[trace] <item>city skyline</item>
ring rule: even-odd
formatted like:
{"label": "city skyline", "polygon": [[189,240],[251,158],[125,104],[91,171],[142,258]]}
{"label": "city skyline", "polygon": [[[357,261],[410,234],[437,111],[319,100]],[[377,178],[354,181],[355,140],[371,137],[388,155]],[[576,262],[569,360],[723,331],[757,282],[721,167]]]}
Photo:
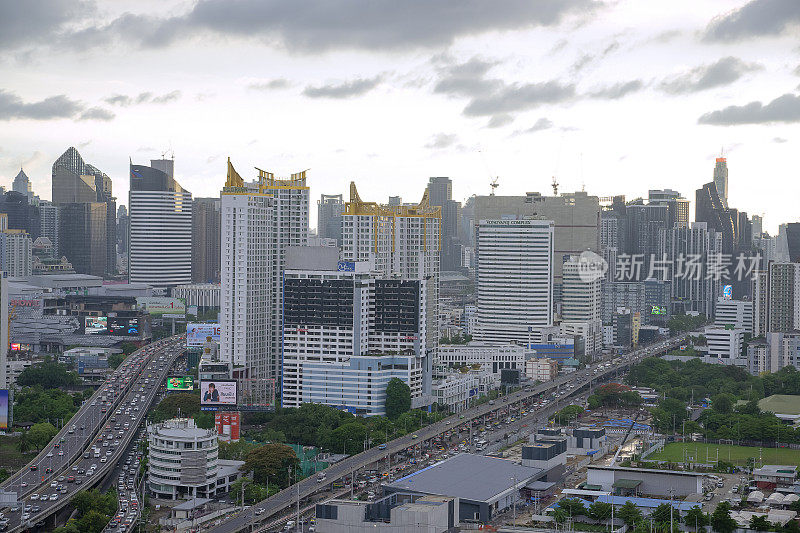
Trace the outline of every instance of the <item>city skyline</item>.
{"label": "city skyline", "polygon": [[[217,1],[160,3],[124,2],[93,4],[51,3],[25,7],[24,17],[10,4],[0,42],[7,79],[0,89],[0,177],[8,188],[21,165],[32,182],[34,192],[47,199],[51,163],[71,144],[112,178],[119,205],[127,203],[127,162],[175,153],[178,180],[197,197],[217,195],[223,183],[227,155],[237,162],[247,180],[254,165],[284,177],[309,167],[314,185],[312,195],[346,193],[348,181],[355,180],[364,196],[384,201],[389,194],[416,201],[430,176],[451,176],[454,200],[490,193],[490,178],[499,175],[498,195],[548,194],[554,174],[565,191],[585,190],[594,195],[646,196],[648,189],[674,188],[691,200],[694,191],[712,179],[714,159],[722,149],[729,158],[729,204],[752,214],[766,213],[765,228],[774,234],[779,223],[796,221],[790,199],[798,186],[790,171],[796,145],[790,129],[800,119],[799,56],[792,30],[800,19],[800,6],[788,0],[678,2],[662,6],[578,0],[553,4],[511,3],[498,14],[477,5],[470,19],[444,16],[456,8],[439,6],[442,24],[410,26],[426,9],[419,4],[385,5],[369,19],[345,21],[352,3],[327,11],[322,3],[305,6],[305,20],[288,7],[266,2],[258,9],[244,1],[217,18]],[[766,176],[786,193],[776,198],[771,187],[758,186]]]}

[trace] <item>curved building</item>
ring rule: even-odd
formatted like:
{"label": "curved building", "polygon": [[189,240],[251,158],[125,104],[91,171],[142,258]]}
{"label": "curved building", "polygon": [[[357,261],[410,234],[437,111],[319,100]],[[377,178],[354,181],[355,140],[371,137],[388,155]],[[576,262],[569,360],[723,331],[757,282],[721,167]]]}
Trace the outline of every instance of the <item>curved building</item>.
{"label": "curved building", "polygon": [[192,275],[192,195],[173,179],[174,160],[151,160],[151,166],[130,164],[129,221],[129,282],[134,283],[145,283],[155,287],[173,287],[177,285],[191,283]]}

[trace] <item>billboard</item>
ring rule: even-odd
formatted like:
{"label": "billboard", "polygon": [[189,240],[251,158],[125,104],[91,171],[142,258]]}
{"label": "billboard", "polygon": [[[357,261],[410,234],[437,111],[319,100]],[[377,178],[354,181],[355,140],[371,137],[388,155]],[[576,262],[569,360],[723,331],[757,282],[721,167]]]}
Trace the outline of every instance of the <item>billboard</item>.
{"label": "billboard", "polygon": [[667,315],[667,310],[666,306],[662,306],[654,305],[652,306],[651,307],[651,315]]}
{"label": "billboard", "polygon": [[201,407],[226,406],[235,406],[237,402],[237,382],[230,380],[216,380],[214,381],[201,381],[200,385],[201,397]]}
{"label": "billboard", "polygon": [[114,318],[109,318],[108,323],[108,334],[115,336],[123,336],[138,337],[140,331],[139,318]]}
{"label": "billboard", "polygon": [[167,379],[167,390],[176,391],[190,391],[194,390],[194,378],[191,376],[185,376],[183,377],[171,377]]}
{"label": "billboard", "polygon": [[99,317],[85,317],[85,334],[108,334],[108,317],[103,316]]}
{"label": "billboard", "polygon": [[12,404],[10,394],[8,389],[0,389],[0,430],[7,430],[11,424],[11,414]]}
{"label": "billboard", "polygon": [[211,337],[214,342],[220,342],[220,325],[217,323],[187,323],[186,343],[187,347],[201,347],[205,344],[207,337]]}
{"label": "billboard", "polygon": [[218,434],[224,438],[235,442],[239,440],[240,436],[240,413],[236,412],[217,412],[215,415],[215,424]]}
{"label": "billboard", "polygon": [[724,285],[723,288],[723,299],[726,300],[732,300],[732,285]]}
{"label": "billboard", "polygon": [[147,311],[147,313],[153,316],[172,315],[185,315],[186,311],[185,303],[182,299],[167,297],[136,297],[137,305],[141,308]]}

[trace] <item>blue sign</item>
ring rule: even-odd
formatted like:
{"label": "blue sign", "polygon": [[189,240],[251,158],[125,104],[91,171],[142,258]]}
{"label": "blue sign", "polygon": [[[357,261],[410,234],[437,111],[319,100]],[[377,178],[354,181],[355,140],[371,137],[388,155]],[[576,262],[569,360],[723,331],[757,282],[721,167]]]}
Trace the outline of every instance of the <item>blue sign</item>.
{"label": "blue sign", "polygon": [[355,272],[355,262],[344,261],[340,261],[339,263],[338,261],[338,271],[343,272]]}
{"label": "blue sign", "polygon": [[732,285],[724,285],[723,290],[723,298],[726,300],[731,300],[732,298]]}

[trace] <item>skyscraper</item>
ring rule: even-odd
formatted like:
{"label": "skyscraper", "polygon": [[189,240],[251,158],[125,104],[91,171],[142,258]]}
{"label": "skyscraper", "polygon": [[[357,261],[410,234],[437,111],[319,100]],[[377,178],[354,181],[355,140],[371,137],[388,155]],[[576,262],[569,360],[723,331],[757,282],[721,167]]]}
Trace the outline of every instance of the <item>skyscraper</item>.
{"label": "skyscraper", "polygon": [[696,191],[696,213],[695,218],[697,222],[703,222],[707,224],[708,228],[720,234],[722,239],[722,253],[733,254],[738,238],[736,229],[738,224],[738,213],[734,214],[723,200],[719,193],[715,182],[709,182]]}
{"label": "skyscraper", "polygon": [[647,278],[649,273],[652,259],[658,261],[662,259],[665,252],[666,231],[669,225],[669,208],[665,205],[637,203],[626,205],[626,237],[627,253],[633,256],[643,256],[644,262],[640,280]]}
{"label": "skyscraper", "polygon": [[728,170],[726,160],[723,156],[722,157],[716,158],[713,176],[713,183],[723,207],[728,207]]}
{"label": "skyscraper", "polygon": [[220,353],[222,359],[243,368],[249,378],[279,379],[282,342],[283,273],[286,249],[291,246],[305,246],[308,241],[309,190],[304,172],[293,174],[290,179],[276,179],[272,173],[259,170],[258,182],[245,183],[228,160],[227,180],[221,194],[221,332]]}
{"label": "skyscraper", "polygon": [[442,247],[440,268],[445,271],[455,271],[461,269],[461,251],[462,247],[458,239],[461,204],[452,199],[452,180],[448,177],[430,177],[428,187],[430,205],[441,207],[442,220],[441,231]]}
{"label": "skyscraper", "polygon": [[0,195],[0,213],[7,213],[7,218],[8,228],[22,230],[28,233],[33,240],[37,239],[41,234],[40,206],[29,203],[29,197],[22,193],[15,191],[10,191]]}
{"label": "skyscraper", "polygon": [[480,220],[476,227],[476,281],[477,323],[476,340],[499,342],[517,342],[524,343],[530,340],[538,340],[537,331],[552,324],[553,306],[553,242],[554,226],[552,221],[540,220]]}
{"label": "skyscraper", "polygon": [[174,178],[174,160],[151,160],[151,167],[130,164],[130,187],[129,198],[130,220],[130,239],[128,269],[129,281],[133,283],[145,283],[155,287],[169,287],[192,282],[192,196]]}
{"label": "skyscraper", "polygon": [[681,196],[679,192],[668,189],[662,190],[650,190],[648,196],[648,203],[651,205],[666,205],[668,210],[667,230],[672,229],[675,225],[684,226],[689,226],[689,201]]}
{"label": "skyscraper", "polygon": [[336,239],[337,245],[341,247],[342,241],[342,215],[344,211],[344,204],[342,194],[334,195],[322,194],[317,204],[318,219],[317,220],[317,235],[321,238],[329,238]]}
{"label": "skyscraper", "polygon": [[0,213],[0,270],[10,277],[30,276],[32,273],[32,242],[28,233],[20,229],[9,229],[7,215],[4,213]]}
{"label": "skyscraper", "polygon": [[[93,256],[90,261],[94,264],[103,264],[105,269],[102,275],[116,275],[116,203],[112,193],[112,183],[110,177],[92,165],[85,163],[75,147],[71,147],[55,161],[52,168],[52,202],[57,205],[76,203],[104,203],[106,212],[104,233],[105,244],[102,252],[106,257]],[[102,253],[95,243],[84,243],[77,246],[83,251],[73,252],[69,247],[65,247],[65,240],[60,238],[61,253],[71,261],[78,273],[83,273],[78,266],[86,263],[81,260],[75,261],[70,254],[83,252],[90,249],[95,254]],[[71,236],[68,243],[76,243],[80,236]]]}
{"label": "skyscraper", "polygon": [[561,314],[562,322],[561,326],[564,333],[579,332],[584,338],[586,353],[590,355],[599,352],[602,348],[602,329],[601,308],[602,302],[601,277],[587,275],[588,269],[584,263],[589,260],[580,256],[571,256],[563,263],[562,302]]}
{"label": "skyscraper", "polygon": [[29,178],[21,168],[19,172],[14,179],[12,185],[12,190],[19,193],[24,194],[27,198],[29,203],[33,204],[34,195],[32,191],[32,186]]}
{"label": "skyscraper", "polygon": [[220,227],[221,221],[220,198],[195,198],[193,203],[192,220],[192,282],[197,283],[219,283],[220,269]]}
{"label": "skyscraper", "polygon": [[722,236],[703,222],[695,222],[689,227],[675,227],[670,231],[667,244],[669,263],[673,268],[671,274],[673,307],[675,312],[683,312],[696,311],[708,317],[713,316],[716,299],[721,294],[720,279],[714,276],[714,265],[721,260],[722,246]]}
{"label": "skyscraper", "polygon": [[76,273],[87,274],[103,277],[107,274],[107,204],[96,202],[85,202],[83,203],[68,203],[59,205],[59,254],[68,258]]}

